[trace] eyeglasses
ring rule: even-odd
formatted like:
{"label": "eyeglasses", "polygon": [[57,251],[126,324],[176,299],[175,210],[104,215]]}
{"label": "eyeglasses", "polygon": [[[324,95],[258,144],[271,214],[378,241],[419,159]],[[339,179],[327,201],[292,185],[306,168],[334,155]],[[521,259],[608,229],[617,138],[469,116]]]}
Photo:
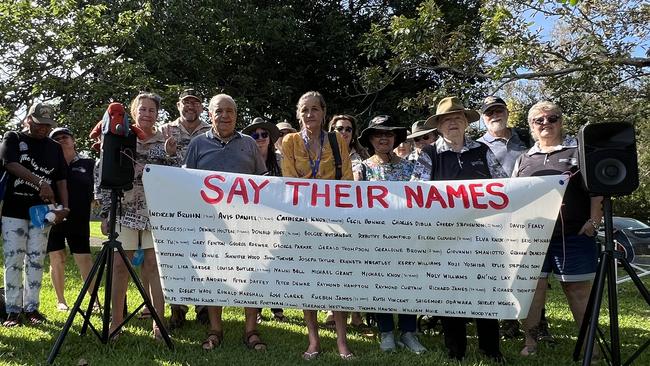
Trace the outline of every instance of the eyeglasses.
{"label": "eyeglasses", "polygon": [[503,113],[507,110],[504,108],[498,107],[500,108],[491,108],[482,113],[485,114],[483,115],[490,117],[495,114],[499,113]]}
{"label": "eyeglasses", "polygon": [[259,133],[255,132],[250,135],[250,136],[255,140],[267,138],[269,137],[269,133],[267,132],[263,132]]}
{"label": "eyeglasses", "polygon": [[350,133],[354,130],[353,129],[352,127],[342,126],[338,126],[334,128],[336,129],[335,130],[339,132],[343,132],[344,131]]}
{"label": "eyeglasses", "polygon": [[428,141],[432,136],[430,134],[426,134],[426,135],[420,137],[416,137],[412,139],[416,142],[422,141],[420,140]]}
{"label": "eyeglasses", "polygon": [[557,122],[561,119],[561,117],[557,115],[548,115],[550,116],[545,116],[536,118],[532,120],[532,122],[538,125],[544,125],[547,123],[553,124]]}

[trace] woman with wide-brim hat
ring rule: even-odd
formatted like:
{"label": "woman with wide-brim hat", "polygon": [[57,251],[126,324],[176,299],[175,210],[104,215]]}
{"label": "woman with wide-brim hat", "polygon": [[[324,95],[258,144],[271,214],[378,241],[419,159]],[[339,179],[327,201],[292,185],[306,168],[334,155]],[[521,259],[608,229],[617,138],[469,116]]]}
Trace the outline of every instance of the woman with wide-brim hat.
{"label": "woman with wide-brim hat", "polygon": [[[355,175],[360,176],[359,180],[374,181],[408,181],[412,175],[413,164],[407,160],[400,158],[393,151],[398,145],[406,140],[407,131],[405,127],[399,126],[395,118],[385,115],[381,115],[373,118],[366,129],[361,132],[360,143],[369,150],[372,156],[362,162],[359,168],[355,170]],[[416,335],[417,316],[412,314],[398,314],[398,326],[401,332],[399,342],[412,352],[419,354],[428,351],[419,341]],[[396,340],[393,332],[395,327],[393,314],[387,313],[377,313],[376,317],[380,334],[380,349],[385,352],[394,352],[396,348]]]}
{"label": "woman with wide-brim hat", "polygon": [[426,120],[420,120],[412,123],[411,133],[407,135],[407,140],[413,141],[414,146],[414,150],[410,154],[407,159],[414,162],[418,160],[422,148],[433,143],[437,140],[438,136],[435,128],[431,128],[426,126]]}
{"label": "woman with wide-brim hat", "polygon": [[280,138],[280,132],[276,125],[257,116],[252,122],[242,130],[242,133],[250,136],[255,140],[266,166],[268,172],[267,175],[274,176],[282,176],[278,157],[275,152],[274,144]]}
{"label": "woman with wide-brim hat", "polygon": [[[466,109],[457,97],[445,97],[437,105],[436,114],[427,119],[425,126],[429,128],[436,128],[440,136],[434,145],[424,147],[414,169],[413,180],[462,180],[491,178],[496,162],[490,149],[484,144],[475,141],[464,135],[469,123],[479,120],[479,113],[470,109]],[[467,344],[466,323],[467,318],[449,317],[443,317],[442,322],[446,346],[448,350],[448,356],[453,359],[460,360],[464,358]],[[499,362],[504,361],[499,342],[499,327],[497,319],[476,319],[476,325],[479,347],[479,352]]]}

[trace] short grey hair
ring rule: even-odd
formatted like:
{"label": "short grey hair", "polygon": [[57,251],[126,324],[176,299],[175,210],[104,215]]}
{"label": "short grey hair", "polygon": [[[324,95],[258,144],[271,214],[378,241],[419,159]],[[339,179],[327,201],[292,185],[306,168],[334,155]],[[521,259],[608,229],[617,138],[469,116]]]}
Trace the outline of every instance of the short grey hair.
{"label": "short grey hair", "polygon": [[224,99],[228,100],[232,102],[235,108],[235,113],[237,110],[237,105],[235,101],[230,95],[224,94],[218,94],[214,96],[213,96],[210,101],[208,107],[209,112],[214,112],[219,101],[223,99]]}
{"label": "short grey hair", "polygon": [[554,112],[562,119],[562,110],[559,105],[549,101],[540,101],[532,106],[529,110],[528,115],[528,122],[531,123],[533,117],[540,112],[550,112],[548,111]]}

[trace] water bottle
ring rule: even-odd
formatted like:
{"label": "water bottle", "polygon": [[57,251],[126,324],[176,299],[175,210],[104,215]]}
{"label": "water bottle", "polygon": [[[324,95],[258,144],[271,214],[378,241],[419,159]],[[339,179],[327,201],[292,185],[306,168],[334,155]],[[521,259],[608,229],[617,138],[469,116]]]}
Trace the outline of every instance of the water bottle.
{"label": "water bottle", "polygon": [[50,225],[55,221],[56,217],[54,211],[63,209],[63,205],[48,204],[50,205],[43,204],[39,205],[36,205],[29,208],[29,213],[31,222],[33,226],[43,229],[46,225]]}
{"label": "water bottle", "polygon": [[144,251],[142,248],[138,248],[135,252],[131,262],[133,266],[138,266],[142,264],[144,260]]}

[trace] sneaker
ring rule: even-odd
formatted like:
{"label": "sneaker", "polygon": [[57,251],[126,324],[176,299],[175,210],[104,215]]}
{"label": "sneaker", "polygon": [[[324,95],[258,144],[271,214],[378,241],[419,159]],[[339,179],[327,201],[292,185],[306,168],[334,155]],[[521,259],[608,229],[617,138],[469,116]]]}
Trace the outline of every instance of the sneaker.
{"label": "sneaker", "polygon": [[25,313],[25,318],[29,323],[33,325],[37,325],[42,324],[47,322],[47,320],[38,310],[34,310],[34,311]]}
{"label": "sneaker", "polygon": [[419,341],[417,337],[414,332],[403,332],[400,337],[400,346],[404,346],[412,352],[419,355],[426,352],[427,350]]}
{"label": "sneaker", "polygon": [[518,338],[523,335],[523,333],[520,328],[520,324],[518,320],[501,320],[500,334],[502,338],[509,339],[513,339]]}
{"label": "sneaker", "polygon": [[21,313],[8,313],[7,319],[1,324],[5,327],[14,327],[19,326],[23,324],[23,320],[21,316]]}
{"label": "sneaker", "polygon": [[381,342],[380,343],[380,349],[384,352],[394,352],[396,349],[396,345],[393,332],[391,331],[389,332],[382,332],[380,335]]}

